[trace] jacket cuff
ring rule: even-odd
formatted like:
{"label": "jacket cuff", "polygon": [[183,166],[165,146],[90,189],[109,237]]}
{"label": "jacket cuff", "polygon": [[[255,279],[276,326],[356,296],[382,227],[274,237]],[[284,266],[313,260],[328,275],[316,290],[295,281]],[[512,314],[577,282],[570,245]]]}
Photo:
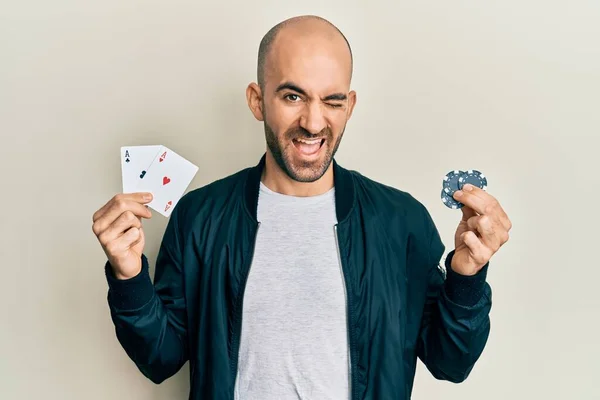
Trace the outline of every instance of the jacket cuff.
{"label": "jacket cuff", "polygon": [[122,280],[115,277],[113,271],[112,267],[108,261],[105,265],[105,273],[109,288],[108,300],[110,305],[116,309],[125,310],[130,310],[139,309],[150,301],[154,293],[154,287],[150,278],[148,261],[145,255],[142,255],[142,268],[139,274],[131,278]]}
{"label": "jacket cuff", "polygon": [[479,271],[475,275],[469,276],[463,275],[456,272],[451,268],[451,261],[455,251],[453,249],[446,258],[445,263],[446,271],[445,292],[449,300],[459,305],[466,306],[472,306],[476,304],[484,293],[489,262]]}

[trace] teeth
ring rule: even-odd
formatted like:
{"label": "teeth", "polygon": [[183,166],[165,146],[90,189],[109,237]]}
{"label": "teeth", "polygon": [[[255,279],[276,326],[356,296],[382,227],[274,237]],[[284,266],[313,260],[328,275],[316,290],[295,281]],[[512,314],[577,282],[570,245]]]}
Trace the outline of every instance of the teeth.
{"label": "teeth", "polygon": [[321,142],[321,139],[312,140],[308,141],[310,140],[299,139],[295,139],[298,141],[307,144],[311,145],[316,144]]}

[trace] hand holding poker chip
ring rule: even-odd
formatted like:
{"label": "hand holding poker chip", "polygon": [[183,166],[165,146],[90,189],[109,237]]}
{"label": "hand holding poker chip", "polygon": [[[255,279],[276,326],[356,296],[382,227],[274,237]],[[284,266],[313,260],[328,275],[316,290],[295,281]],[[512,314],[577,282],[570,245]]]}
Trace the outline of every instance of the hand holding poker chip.
{"label": "hand holding poker chip", "polygon": [[456,191],[462,190],[465,184],[470,184],[483,190],[487,190],[487,186],[488,184],[487,179],[484,174],[477,170],[469,170],[465,171],[459,170],[454,170],[447,173],[443,180],[441,195],[442,202],[449,208],[454,209],[460,209],[465,205],[453,198]]}
{"label": "hand holding poker chip", "polygon": [[477,170],[454,170],[447,173],[443,180],[441,194],[442,202],[450,209],[461,209],[463,214],[455,233],[455,250],[450,264],[453,270],[463,275],[474,275],[484,267],[503,244],[507,242],[509,237],[508,233],[512,227],[512,223],[496,198],[487,192],[488,181],[485,175]]}

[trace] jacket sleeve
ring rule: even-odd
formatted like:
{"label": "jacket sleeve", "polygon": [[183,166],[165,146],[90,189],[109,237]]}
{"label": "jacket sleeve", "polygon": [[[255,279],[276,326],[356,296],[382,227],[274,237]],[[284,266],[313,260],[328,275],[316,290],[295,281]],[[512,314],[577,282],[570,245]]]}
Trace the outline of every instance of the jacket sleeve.
{"label": "jacket sleeve", "polygon": [[107,299],[117,338],[127,354],[143,374],[153,382],[158,384],[177,373],[188,359],[186,313],[186,306],[183,277],[183,267],[181,257],[182,251],[175,208],[168,223],[157,257],[153,284],[150,278],[148,261],[145,255],[142,255],[142,270],[138,275],[126,280],[115,279],[109,262],[104,266],[109,287]]}
{"label": "jacket sleeve", "polygon": [[438,232],[429,214],[427,212],[428,231],[427,266],[428,283],[426,299],[419,336],[417,355],[436,379],[459,383],[466,379],[484,350],[490,331],[491,289],[486,279],[489,262],[474,276],[460,275],[452,270],[451,263],[454,250],[450,252],[445,261],[446,273],[439,267],[444,248]]}

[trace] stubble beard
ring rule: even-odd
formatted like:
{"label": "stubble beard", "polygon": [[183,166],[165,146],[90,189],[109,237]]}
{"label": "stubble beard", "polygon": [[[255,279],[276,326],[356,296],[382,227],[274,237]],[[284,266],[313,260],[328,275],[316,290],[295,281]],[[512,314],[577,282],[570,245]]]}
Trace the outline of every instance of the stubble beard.
{"label": "stubble beard", "polygon": [[[345,130],[345,126],[339,135],[332,150],[330,145],[333,141],[333,133],[328,128],[323,132],[318,135],[313,135],[304,129],[300,127],[289,130],[283,134],[281,140],[278,140],[277,136],[268,124],[266,114],[264,116],[264,126],[266,142],[269,149],[275,161],[282,171],[294,181],[308,183],[316,181],[322,177],[329,167],[338,149]],[[296,150],[289,146],[294,146],[291,139],[298,138],[312,139],[310,137],[323,137],[327,140],[323,143],[325,154],[324,158],[311,162],[293,162],[293,156],[288,153]]]}

